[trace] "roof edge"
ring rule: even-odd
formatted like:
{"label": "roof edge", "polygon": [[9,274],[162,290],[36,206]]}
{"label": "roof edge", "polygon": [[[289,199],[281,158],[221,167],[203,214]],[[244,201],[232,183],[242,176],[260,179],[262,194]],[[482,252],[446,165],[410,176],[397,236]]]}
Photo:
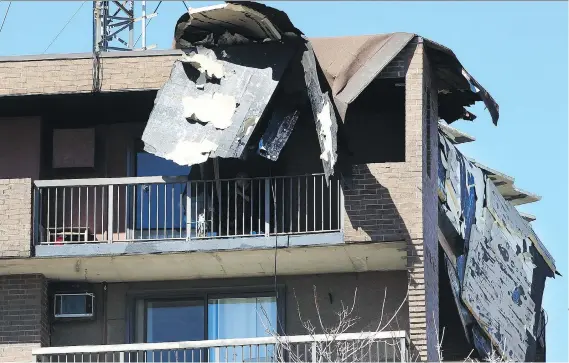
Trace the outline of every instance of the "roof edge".
{"label": "roof edge", "polygon": [[[0,63],[9,62],[43,61],[80,59],[90,59],[93,57],[93,53],[89,52],[85,52],[81,53],[65,53],[43,54],[26,55],[16,56],[0,56]],[[114,52],[104,52],[100,53],[100,58],[120,58],[145,57],[175,55],[182,55],[183,51],[176,49],[166,49],[164,50],[152,50],[136,51]]]}

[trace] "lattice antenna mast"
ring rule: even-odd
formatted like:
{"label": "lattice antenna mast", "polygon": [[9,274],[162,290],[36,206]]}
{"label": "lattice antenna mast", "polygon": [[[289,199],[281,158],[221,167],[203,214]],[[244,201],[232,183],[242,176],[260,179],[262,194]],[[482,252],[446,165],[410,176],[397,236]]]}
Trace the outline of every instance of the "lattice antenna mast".
{"label": "lattice antenna mast", "polygon": [[[141,5],[141,13],[139,17],[135,17],[135,0],[130,0],[126,1],[93,1],[93,12],[94,16],[93,27],[93,52],[123,51],[142,50],[152,49],[156,45],[147,46],[146,41],[146,30],[147,20],[155,17],[158,13],[146,14],[146,1],[141,1],[137,2]],[[134,35],[135,25],[139,21],[141,25],[141,32],[139,38],[135,40]],[[135,48],[135,47],[139,39],[141,40],[141,48]]]}

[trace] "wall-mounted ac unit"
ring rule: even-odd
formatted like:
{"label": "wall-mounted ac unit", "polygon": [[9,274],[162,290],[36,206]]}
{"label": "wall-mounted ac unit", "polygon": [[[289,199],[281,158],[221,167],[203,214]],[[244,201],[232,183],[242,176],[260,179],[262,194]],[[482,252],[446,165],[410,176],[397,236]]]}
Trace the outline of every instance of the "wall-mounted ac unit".
{"label": "wall-mounted ac unit", "polygon": [[95,296],[91,293],[84,292],[82,293],[58,293],[54,294],[54,316],[56,319],[83,318],[90,318],[94,317],[94,310]]}

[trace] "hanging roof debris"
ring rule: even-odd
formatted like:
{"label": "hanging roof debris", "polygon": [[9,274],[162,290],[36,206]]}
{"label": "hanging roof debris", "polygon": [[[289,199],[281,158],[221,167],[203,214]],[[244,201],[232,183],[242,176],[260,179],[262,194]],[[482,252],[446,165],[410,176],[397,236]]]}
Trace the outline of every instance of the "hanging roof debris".
{"label": "hanging roof debris", "polygon": [[449,49],[411,33],[397,33],[356,37],[326,38],[309,40],[291,22],[286,13],[256,2],[230,2],[191,10],[179,18],[175,28],[175,46],[187,54],[174,64],[170,78],[159,92],[142,138],[148,152],[184,165],[200,164],[211,157],[243,158],[252,151],[272,161],[276,160],[295,126],[299,110],[306,104],[310,105],[320,146],[322,165],[327,177],[333,175],[337,158],[337,120],[345,121],[347,108],[393,59],[415,38],[424,43],[440,87],[439,110],[441,117],[450,123],[460,118],[474,119],[465,108],[477,101],[484,101],[496,124],[498,117],[498,106],[484,89],[463,68]]}
{"label": "hanging roof debris", "polygon": [[[503,197],[514,205],[520,205],[535,202],[541,200],[541,197],[523,190],[514,185],[514,178],[480,163],[471,158],[468,159],[485,173],[498,189]],[[438,127],[440,132],[444,135],[449,142],[455,145],[476,141],[475,138],[455,128],[450,126],[443,121],[439,121]]]}
{"label": "hanging roof debris", "polygon": [[535,215],[529,214],[530,213],[519,212],[523,219],[527,221],[528,223],[531,222],[535,221],[537,219]]}
{"label": "hanging roof debris", "polygon": [[482,164],[472,159],[468,159],[484,172],[494,184],[505,200],[510,201],[514,206],[535,202],[541,200],[541,196],[536,195],[523,190],[514,185],[514,178]]}
{"label": "hanging roof debris", "polygon": [[455,55],[450,49],[416,34],[399,32],[386,34],[311,39],[317,56],[333,94],[335,102],[341,117],[345,118],[347,108],[380,73],[405,47],[410,41],[416,37],[423,42],[431,66],[434,71],[439,94],[439,116],[450,124],[459,119],[474,120],[476,116],[467,111],[465,107],[473,105],[476,101],[483,101],[490,112],[493,121],[496,125],[499,117],[499,106],[485,89],[465,70]]}
{"label": "hanging roof debris", "polygon": [[450,126],[443,121],[439,121],[438,127],[441,132],[445,135],[450,142],[456,145],[475,141],[476,139],[474,137],[467,134],[457,129]]}
{"label": "hanging roof debris", "polygon": [[439,217],[439,240],[446,257],[447,271],[460,318],[466,333],[466,339],[472,343],[482,357],[488,357],[492,346],[511,361],[535,361],[537,344],[544,346],[545,342],[538,339],[543,329],[539,325],[541,314],[541,305],[546,278],[557,274],[554,260],[528,222],[534,216],[523,216],[503,195],[499,188],[513,183],[513,178],[490,170],[465,157],[441,130],[439,134],[439,151],[440,159],[438,175]]}

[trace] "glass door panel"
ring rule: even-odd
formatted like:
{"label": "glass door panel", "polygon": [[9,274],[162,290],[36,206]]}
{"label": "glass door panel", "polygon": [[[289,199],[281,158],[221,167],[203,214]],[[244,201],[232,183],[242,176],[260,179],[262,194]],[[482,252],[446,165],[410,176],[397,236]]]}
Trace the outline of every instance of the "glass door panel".
{"label": "glass door panel", "polygon": [[[208,339],[223,339],[265,337],[271,336],[271,332],[276,331],[277,311],[275,297],[254,297],[250,298],[231,298],[209,299],[208,304]],[[209,349],[209,362],[267,362],[274,361],[274,345],[258,347],[254,346],[213,348]]]}
{"label": "glass door panel", "polygon": [[[138,185],[136,189],[135,202],[137,207],[135,213],[136,229],[135,238],[139,239],[152,240],[175,238],[185,238],[185,182],[175,184],[160,184]],[[136,176],[175,176],[188,175],[190,170],[189,166],[181,166],[173,162],[146,152],[137,152],[136,157]]]}
{"label": "glass door panel", "polygon": [[[197,341],[205,339],[205,329],[204,325],[205,319],[204,305],[202,300],[181,300],[179,301],[153,301],[147,302],[146,309],[146,321],[145,342],[150,343],[188,341]],[[170,362],[191,361],[198,362],[205,361],[205,350],[201,349],[189,349],[187,350],[159,351],[149,351],[146,355],[147,362]]]}

